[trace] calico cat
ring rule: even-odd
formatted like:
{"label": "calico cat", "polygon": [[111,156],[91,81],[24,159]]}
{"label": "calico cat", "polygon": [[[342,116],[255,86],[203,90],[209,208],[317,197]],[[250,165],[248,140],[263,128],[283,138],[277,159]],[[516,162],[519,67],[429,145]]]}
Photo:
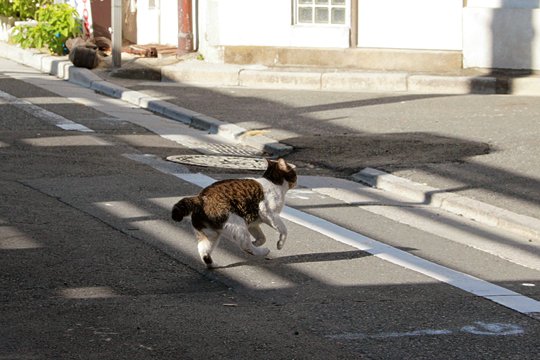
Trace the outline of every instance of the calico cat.
{"label": "calico cat", "polygon": [[226,237],[237,242],[244,251],[252,255],[265,256],[271,251],[265,247],[260,247],[267,241],[259,226],[263,222],[280,232],[277,250],[282,249],[287,237],[287,230],[279,215],[284,205],[286,192],[296,185],[297,177],[294,166],[280,158],[276,161],[267,159],[268,167],[261,178],[253,179],[233,179],[218,181],[205,188],[196,196],[183,198],[174,205],[172,211],[172,218],[176,221],[180,221],[186,216],[191,214],[191,220],[198,243],[198,251],[202,260],[208,267],[212,267],[213,261],[210,255],[217,245],[221,237]]}

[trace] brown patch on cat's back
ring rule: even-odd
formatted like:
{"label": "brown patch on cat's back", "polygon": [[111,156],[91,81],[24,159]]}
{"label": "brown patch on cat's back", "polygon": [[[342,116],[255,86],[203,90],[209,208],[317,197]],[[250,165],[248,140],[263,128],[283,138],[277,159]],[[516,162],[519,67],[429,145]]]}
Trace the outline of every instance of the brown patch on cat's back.
{"label": "brown patch on cat's back", "polygon": [[251,179],[231,179],[216,182],[202,191],[199,195],[203,203],[202,211],[205,215],[207,221],[214,227],[221,228],[223,224],[228,218],[230,213],[234,213],[243,218],[249,223],[258,219],[259,215],[259,204],[264,198],[264,194],[262,186],[256,181]]}

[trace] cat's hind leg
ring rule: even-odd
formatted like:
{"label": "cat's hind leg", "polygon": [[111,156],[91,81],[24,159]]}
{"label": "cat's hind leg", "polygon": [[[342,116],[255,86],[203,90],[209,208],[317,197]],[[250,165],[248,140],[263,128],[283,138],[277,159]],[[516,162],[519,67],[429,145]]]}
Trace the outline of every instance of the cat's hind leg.
{"label": "cat's hind leg", "polygon": [[266,242],[266,238],[264,234],[260,228],[258,224],[250,224],[248,228],[250,233],[255,239],[254,243],[252,244],[258,247],[262,246]]}
{"label": "cat's hind leg", "polygon": [[198,251],[202,261],[203,261],[209,269],[213,266],[213,261],[211,255],[212,251],[214,250],[217,245],[219,241],[219,232],[213,232],[208,234],[200,230],[194,229],[196,235]]}
{"label": "cat's hind leg", "polygon": [[223,227],[223,235],[237,242],[239,245],[246,253],[257,256],[266,256],[270,251],[267,247],[258,247],[253,244],[257,241],[250,232],[247,225],[245,220],[239,216],[232,213]]}

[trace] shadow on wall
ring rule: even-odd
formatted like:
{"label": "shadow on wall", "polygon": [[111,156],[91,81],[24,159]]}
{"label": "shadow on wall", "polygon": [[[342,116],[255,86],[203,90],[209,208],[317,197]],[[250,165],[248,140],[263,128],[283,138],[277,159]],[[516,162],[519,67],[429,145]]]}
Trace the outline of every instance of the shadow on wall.
{"label": "shadow on wall", "polygon": [[534,42],[536,34],[534,29],[533,16],[534,9],[540,7],[540,1],[536,0],[531,0],[519,3],[514,0],[502,0],[499,8],[493,8],[490,28],[491,32],[491,40],[490,57],[489,62],[491,69],[489,76],[494,76],[498,79],[497,88],[497,93],[513,93],[513,79],[524,77],[531,75],[535,66],[533,62],[534,56]]}
{"label": "shadow on wall", "polygon": [[509,68],[519,70],[530,73],[533,66],[533,59],[532,48],[535,35],[533,24],[533,8],[517,8],[515,0],[502,0],[501,8],[493,9],[493,14],[491,26],[492,37],[491,52],[492,56],[491,63],[493,68],[500,68],[505,69]]}

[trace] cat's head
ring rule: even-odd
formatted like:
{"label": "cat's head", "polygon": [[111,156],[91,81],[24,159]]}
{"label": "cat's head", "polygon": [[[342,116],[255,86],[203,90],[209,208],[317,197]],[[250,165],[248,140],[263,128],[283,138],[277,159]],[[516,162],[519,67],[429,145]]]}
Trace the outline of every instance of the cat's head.
{"label": "cat's head", "polygon": [[263,177],[267,179],[273,183],[278,185],[282,185],[284,181],[287,181],[290,189],[296,186],[297,180],[297,176],[294,165],[287,163],[284,159],[280,158],[276,160],[267,159],[268,166],[263,176]]}

